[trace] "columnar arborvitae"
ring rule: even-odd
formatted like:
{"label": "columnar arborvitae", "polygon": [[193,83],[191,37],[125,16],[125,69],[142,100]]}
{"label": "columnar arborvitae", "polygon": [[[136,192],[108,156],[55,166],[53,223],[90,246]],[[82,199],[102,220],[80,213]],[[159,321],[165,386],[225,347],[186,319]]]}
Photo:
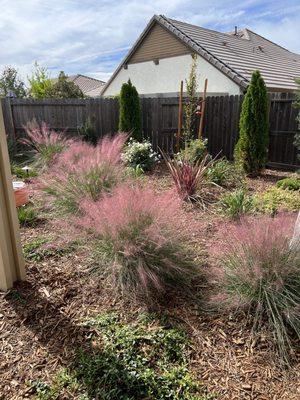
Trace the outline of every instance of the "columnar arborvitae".
{"label": "columnar arborvitae", "polygon": [[129,79],[128,82],[122,85],[120,94],[119,99],[120,110],[119,125],[119,130],[122,132],[132,132],[132,137],[136,140],[142,140],[141,123],[141,111],[139,97],[138,92]]}
{"label": "columnar arborvitae", "polygon": [[240,134],[239,139],[235,148],[235,160],[243,169],[247,174],[255,176],[261,172],[267,162],[268,142],[268,97],[266,87],[263,79],[259,71],[255,71],[252,75],[251,81],[244,98],[239,122]]}

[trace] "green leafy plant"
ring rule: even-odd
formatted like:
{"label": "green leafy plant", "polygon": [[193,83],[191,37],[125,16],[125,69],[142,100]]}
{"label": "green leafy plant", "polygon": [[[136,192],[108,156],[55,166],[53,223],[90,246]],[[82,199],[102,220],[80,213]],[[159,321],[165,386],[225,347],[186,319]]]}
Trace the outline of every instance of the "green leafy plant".
{"label": "green leafy plant", "polygon": [[300,178],[285,178],[280,180],[276,183],[276,185],[277,187],[282,189],[295,190],[295,191],[300,190]]}
{"label": "green leafy plant", "polygon": [[146,319],[130,323],[122,323],[115,313],[100,316],[88,321],[87,325],[92,327],[98,333],[92,339],[98,341],[101,337],[101,349],[90,352],[79,352],[75,367],[77,378],[83,384],[91,398],[97,398],[105,400],[148,399],[165,400],[169,399],[174,400],[203,400],[207,397],[201,395],[199,387],[189,372],[188,367],[187,338],[185,333],[169,326],[163,326],[151,319],[151,323],[147,323]]}
{"label": "green leafy plant", "polygon": [[180,151],[176,156],[177,159],[182,160],[188,161],[190,163],[194,165],[202,161],[204,157],[208,154],[207,149],[207,139],[194,139],[196,140],[191,140],[187,142],[185,148]]}
{"label": "green leafy plant", "polygon": [[17,212],[20,225],[20,226],[25,227],[33,227],[37,225],[39,221],[39,219],[37,211],[32,204],[28,204],[17,208]]}
{"label": "green leafy plant", "polygon": [[26,95],[26,90],[24,82],[22,81],[18,75],[18,72],[14,67],[10,66],[5,66],[0,76],[0,97],[14,96],[18,98],[24,98]]}
{"label": "green leafy plant", "polygon": [[193,57],[190,73],[188,79],[185,81],[186,85],[186,93],[187,97],[185,102],[183,106],[183,137],[187,143],[193,139],[194,132],[196,120],[196,112],[198,100],[197,97],[197,86],[198,88],[196,71],[197,69],[197,56],[196,53]]}
{"label": "green leafy plant", "polygon": [[33,261],[38,262],[50,258],[58,258],[70,253],[76,249],[77,242],[74,241],[66,244],[58,243],[52,243],[46,238],[39,238],[27,243],[23,246],[23,250],[24,258],[28,261]]}
{"label": "green leafy plant", "polygon": [[254,209],[254,202],[252,197],[248,195],[245,189],[241,188],[229,193],[224,194],[221,198],[220,201],[221,208],[225,215],[232,219],[239,219],[243,215],[249,212]]}
{"label": "green leafy plant", "polygon": [[57,81],[56,81],[49,87],[45,90],[45,97],[48,98],[64,99],[77,98],[84,98],[84,95],[79,86],[75,84],[71,79],[70,81],[68,77],[62,70],[59,74]]}
{"label": "green leafy plant", "polygon": [[239,185],[243,182],[244,178],[243,174],[236,166],[236,165],[230,162],[227,159],[223,158],[222,159],[214,161],[211,166],[207,170],[206,177],[208,181],[217,185],[225,187],[235,186]]}
{"label": "green leafy plant", "polygon": [[138,92],[134,86],[129,79],[127,83],[123,83],[120,94],[119,99],[120,114],[119,119],[119,131],[124,132],[131,133],[134,140],[141,141],[142,139],[141,116],[141,110]]}
{"label": "green leafy plant", "polygon": [[29,92],[30,96],[35,99],[42,99],[47,97],[47,94],[51,87],[53,83],[47,70],[47,68],[41,66],[36,62],[35,62],[31,77],[28,77],[29,85],[30,83]]}
{"label": "green leafy plant", "polygon": [[122,154],[122,160],[127,166],[132,168],[136,170],[145,172],[152,171],[155,165],[159,160],[158,154],[153,150],[152,145],[149,141],[138,142],[131,139],[125,148]]}
{"label": "green leafy plant", "polygon": [[290,242],[293,232],[295,218],[286,215],[282,215],[274,218],[260,218],[255,221],[245,221],[229,230],[226,226],[226,234],[228,238],[225,245],[222,249],[221,262],[224,268],[225,276],[222,276],[220,284],[224,287],[229,301],[234,307],[247,308],[252,319],[254,332],[263,325],[268,327],[272,333],[280,355],[285,363],[289,363],[290,353],[292,346],[289,333],[293,332],[300,340],[300,248],[296,246],[291,247]]}
{"label": "green leafy plant", "polygon": [[279,211],[298,211],[300,208],[300,197],[298,191],[286,190],[279,188],[275,187],[271,187],[261,194],[255,195],[255,201],[257,209],[261,211],[266,212],[273,214]]}
{"label": "green leafy plant", "polygon": [[268,101],[267,90],[263,79],[261,76],[259,71],[255,71],[252,75],[251,81],[244,98],[242,108],[240,119],[240,136],[235,148],[235,159],[237,164],[248,174],[252,176],[259,174],[264,167],[267,161],[268,139]]}
{"label": "green leafy plant", "polygon": [[38,174],[34,166],[29,166],[29,167],[24,169],[23,167],[14,163],[12,163],[11,166],[11,171],[12,175],[17,177],[18,178],[23,180],[30,179],[30,178],[37,177]]}
{"label": "green leafy plant", "polygon": [[82,140],[96,146],[99,139],[99,136],[98,136],[96,131],[92,125],[90,120],[88,119],[84,124],[78,127],[78,133]]}

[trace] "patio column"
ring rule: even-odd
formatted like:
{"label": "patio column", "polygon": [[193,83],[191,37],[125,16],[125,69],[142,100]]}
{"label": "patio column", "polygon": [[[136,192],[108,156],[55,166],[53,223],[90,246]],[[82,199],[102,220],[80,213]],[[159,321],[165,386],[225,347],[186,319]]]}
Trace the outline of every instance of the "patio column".
{"label": "patio column", "polygon": [[25,278],[25,274],[24,261],[20,241],[19,226],[15,202],[13,190],[8,150],[2,108],[0,99],[0,290],[6,290],[12,287],[14,282]]}

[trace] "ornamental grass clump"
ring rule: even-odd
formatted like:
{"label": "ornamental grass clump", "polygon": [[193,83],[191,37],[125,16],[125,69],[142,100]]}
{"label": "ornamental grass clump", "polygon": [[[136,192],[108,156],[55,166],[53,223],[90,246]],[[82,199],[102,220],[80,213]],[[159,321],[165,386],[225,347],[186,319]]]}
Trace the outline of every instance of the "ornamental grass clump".
{"label": "ornamental grass clump", "polygon": [[300,340],[300,246],[290,246],[296,217],[289,215],[282,215],[275,218],[266,217],[251,221],[246,221],[234,227],[230,235],[227,226],[226,231],[229,238],[223,250],[221,260],[226,275],[221,279],[228,296],[228,300],[239,306],[247,309],[252,317],[254,331],[264,324],[271,330],[281,357],[288,364],[292,347],[292,335]]}
{"label": "ornamental grass clump", "polygon": [[85,217],[77,220],[78,226],[86,228],[87,232],[92,232],[95,238],[95,251],[99,256],[100,268],[104,268],[107,275],[113,278],[113,285],[121,289],[123,294],[129,294],[145,300],[153,297],[157,299],[164,295],[168,288],[174,288],[187,289],[195,272],[193,258],[184,245],[185,236],[177,224],[177,219],[180,213],[180,199],[173,193],[157,195],[151,189],[131,186],[127,184],[117,187],[111,195],[105,195],[97,202],[85,201],[80,204]]}
{"label": "ornamental grass clump", "polygon": [[54,198],[55,205],[64,212],[75,213],[79,212],[79,204],[84,198],[93,202],[98,200],[102,194],[110,191],[122,178],[121,152],[127,137],[125,134],[117,134],[113,138],[105,137],[95,146],[82,142],[75,142],[65,151],[59,157],[44,179],[45,190]]}
{"label": "ornamental grass clump", "polygon": [[178,193],[182,199],[186,201],[191,200],[197,200],[199,197],[196,196],[197,190],[201,185],[205,184],[205,175],[207,168],[211,165],[212,161],[210,161],[209,155],[205,155],[202,160],[197,162],[194,164],[185,159],[178,160],[177,158],[171,159],[167,154],[163,153],[164,158],[167,166],[170,172],[176,187]]}
{"label": "ornamental grass clump", "polygon": [[27,125],[25,129],[26,133],[26,137],[19,139],[21,143],[29,147],[33,153],[34,161],[35,166],[40,168],[49,167],[55,161],[59,154],[74,142],[74,140],[66,137],[64,132],[57,132],[51,129],[47,124],[43,122],[40,126],[35,123],[31,123]]}

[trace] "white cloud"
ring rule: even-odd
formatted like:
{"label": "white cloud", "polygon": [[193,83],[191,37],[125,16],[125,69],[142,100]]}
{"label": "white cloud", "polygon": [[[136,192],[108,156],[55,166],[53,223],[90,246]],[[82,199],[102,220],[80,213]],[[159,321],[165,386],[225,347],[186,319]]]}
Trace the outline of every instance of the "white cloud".
{"label": "white cloud", "polygon": [[232,0],[200,0],[196,2],[191,0],[146,0],[142,1],[134,0],[97,0],[25,0],[0,0],[0,8],[6,11],[0,13],[1,50],[0,55],[0,68],[9,64],[17,67],[24,78],[28,75],[35,60],[48,67],[53,77],[59,70],[65,70],[68,74],[82,73],[106,80],[110,75],[144,28],[146,24],[153,14],[164,14],[171,17],[215,29],[228,30],[237,25],[241,27],[245,25],[272,40],[296,52],[300,52],[300,44],[298,39],[300,35],[299,0],[286,0],[284,7],[278,1],[248,0],[238,3]]}

